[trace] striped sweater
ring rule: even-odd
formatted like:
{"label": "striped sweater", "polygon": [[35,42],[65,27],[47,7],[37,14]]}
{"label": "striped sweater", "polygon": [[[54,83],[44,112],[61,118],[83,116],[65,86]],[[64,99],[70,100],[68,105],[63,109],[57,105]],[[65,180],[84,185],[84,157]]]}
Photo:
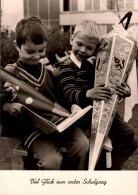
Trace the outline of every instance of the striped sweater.
{"label": "striped sweater", "polygon": [[86,98],[86,91],[94,87],[95,68],[95,65],[87,61],[82,62],[81,68],[77,67],[73,61],[70,58],[60,64],[58,78],[59,81],[62,89],[62,91],[66,100],[70,105],[75,104],[76,104],[83,108],[92,103],[90,99]]}

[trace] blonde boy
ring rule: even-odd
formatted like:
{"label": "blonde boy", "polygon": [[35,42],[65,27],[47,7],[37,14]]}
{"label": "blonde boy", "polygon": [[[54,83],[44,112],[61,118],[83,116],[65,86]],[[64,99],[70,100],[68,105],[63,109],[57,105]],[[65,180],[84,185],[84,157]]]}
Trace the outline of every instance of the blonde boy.
{"label": "blonde boy", "polygon": [[[85,20],[76,25],[73,35],[72,34],[70,38],[70,42],[72,46],[72,50],[71,55],[69,59],[60,64],[59,70],[59,74],[58,79],[60,83],[65,100],[69,105],[77,104],[82,108],[90,104],[92,104],[93,100],[104,100],[111,97],[111,93],[109,87],[104,87],[104,83],[102,83],[98,86],[94,88],[95,68],[95,63],[90,63],[87,59],[91,57],[96,55],[96,53],[101,37],[99,27],[96,23],[91,20]],[[132,154],[137,147],[137,145],[134,139],[134,130],[128,124],[124,122],[118,114],[116,114],[112,126],[110,130],[109,135],[113,141],[113,148],[112,157],[113,161],[111,170],[116,170],[120,169],[125,160]],[[124,83],[120,84],[122,85],[117,86],[116,90],[120,97],[125,97],[130,96],[130,88]],[[91,113],[84,118],[82,125],[86,128],[91,128]],[[99,169],[105,169],[104,165]]]}

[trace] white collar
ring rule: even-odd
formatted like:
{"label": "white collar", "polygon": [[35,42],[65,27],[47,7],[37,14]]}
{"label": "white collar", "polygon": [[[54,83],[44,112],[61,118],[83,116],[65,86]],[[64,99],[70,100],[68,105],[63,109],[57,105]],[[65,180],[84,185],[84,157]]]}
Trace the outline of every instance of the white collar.
{"label": "white collar", "polygon": [[81,65],[82,61],[79,61],[75,56],[73,52],[71,52],[70,58],[80,69],[81,67]]}
{"label": "white collar", "polygon": [[[70,59],[77,65],[77,67],[81,68],[82,61],[79,61],[75,56],[73,52],[71,51]],[[93,64],[93,60],[97,58],[94,56],[91,57],[86,60],[88,61],[92,64]]]}

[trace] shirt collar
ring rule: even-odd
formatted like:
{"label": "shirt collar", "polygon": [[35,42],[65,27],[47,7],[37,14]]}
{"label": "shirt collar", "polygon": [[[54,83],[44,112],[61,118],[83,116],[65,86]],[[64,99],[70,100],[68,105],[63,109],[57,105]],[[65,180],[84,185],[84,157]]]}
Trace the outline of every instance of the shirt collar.
{"label": "shirt collar", "polygon": [[[81,68],[82,62],[83,61],[79,61],[75,56],[73,52],[71,52],[70,58],[77,66],[77,67]],[[96,57],[94,56],[91,57],[86,60],[88,61],[92,64],[94,64],[94,62],[96,59]]]}
{"label": "shirt collar", "polygon": [[81,68],[81,65],[82,61],[79,61],[75,56],[73,52],[71,52],[70,58],[77,66],[77,67]]}

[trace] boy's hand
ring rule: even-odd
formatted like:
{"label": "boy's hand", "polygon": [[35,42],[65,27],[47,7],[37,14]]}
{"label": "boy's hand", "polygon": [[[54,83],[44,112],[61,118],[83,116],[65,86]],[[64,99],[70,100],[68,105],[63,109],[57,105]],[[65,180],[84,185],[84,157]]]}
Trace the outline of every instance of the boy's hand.
{"label": "boy's hand", "polygon": [[87,98],[90,98],[94,100],[105,100],[110,98],[111,96],[111,92],[109,88],[108,87],[104,87],[104,84],[101,84],[89,90],[87,90],[86,95]]}
{"label": "boy's hand", "polygon": [[21,114],[21,108],[22,104],[18,103],[5,103],[2,108],[3,111],[8,112],[9,112],[10,115],[15,116],[19,116],[17,115]]}
{"label": "boy's hand", "polygon": [[2,85],[1,94],[2,98],[8,101],[9,102],[13,102],[13,101],[16,97],[18,93],[19,89],[19,86],[14,85],[8,82],[4,83],[3,87]]}
{"label": "boy's hand", "polygon": [[73,104],[71,108],[71,116],[72,116],[78,112],[80,109],[81,111],[81,106],[80,108],[77,104]]}
{"label": "boy's hand", "polygon": [[121,97],[129,97],[131,95],[131,91],[129,87],[124,83],[122,83],[122,84],[117,86],[116,89],[117,94]]}

